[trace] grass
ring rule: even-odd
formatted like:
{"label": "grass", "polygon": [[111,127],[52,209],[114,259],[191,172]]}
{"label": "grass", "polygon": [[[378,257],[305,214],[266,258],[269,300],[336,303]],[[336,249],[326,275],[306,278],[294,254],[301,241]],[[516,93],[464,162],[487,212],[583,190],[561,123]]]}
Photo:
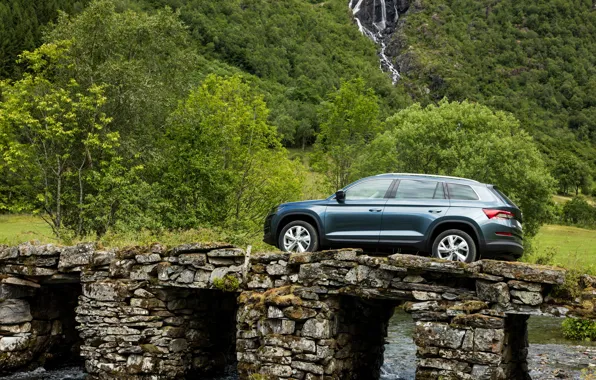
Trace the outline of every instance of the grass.
{"label": "grass", "polygon": [[56,242],[50,227],[40,217],[29,215],[0,215],[0,244],[15,245],[26,241],[37,240],[44,242]]}
{"label": "grass", "polygon": [[572,269],[577,269],[583,272],[587,272],[596,273],[596,230],[585,229],[567,226],[553,225],[544,225],[533,241],[536,252],[541,253],[549,251],[554,251],[553,262],[556,265]]}
{"label": "grass", "polygon": [[[535,252],[539,255],[543,255],[547,252],[553,252],[552,262],[556,265],[563,267],[596,274],[596,230],[592,230],[566,226],[554,225],[544,225],[534,240]],[[170,246],[191,242],[204,241],[218,241],[229,242],[244,248],[250,244],[254,252],[272,251],[277,249],[262,242],[259,235],[241,235],[218,229],[202,228],[194,230],[178,231],[167,231],[159,233],[154,233],[147,231],[139,231],[123,234],[109,234],[102,237],[101,242],[105,247],[120,247],[132,245],[147,245],[157,241]],[[42,242],[58,242],[48,225],[39,217],[28,215],[0,215],[0,244],[15,245],[23,242],[35,240]],[[63,244],[72,244],[78,241],[62,241]],[[82,241],[95,240],[92,238],[79,240]]]}

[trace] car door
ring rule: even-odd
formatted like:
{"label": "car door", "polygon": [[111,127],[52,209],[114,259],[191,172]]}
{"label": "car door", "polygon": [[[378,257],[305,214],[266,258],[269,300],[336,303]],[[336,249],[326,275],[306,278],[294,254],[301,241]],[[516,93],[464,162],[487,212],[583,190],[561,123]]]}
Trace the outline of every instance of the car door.
{"label": "car door", "polygon": [[444,182],[439,181],[420,179],[401,179],[385,205],[385,209],[383,213],[382,225],[380,237],[380,243],[393,244],[415,245],[422,243],[429,228],[435,220],[447,214],[450,204],[445,194]]}
{"label": "car door", "polygon": [[325,236],[328,241],[338,243],[350,243],[355,242],[367,244],[374,244],[378,243],[380,233],[383,210],[389,194],[389,190],[394,181],[393,179],[370,179],[356,183],[345,190],[345,200],[341,202],[332,199],[327,207],[325,218]]}

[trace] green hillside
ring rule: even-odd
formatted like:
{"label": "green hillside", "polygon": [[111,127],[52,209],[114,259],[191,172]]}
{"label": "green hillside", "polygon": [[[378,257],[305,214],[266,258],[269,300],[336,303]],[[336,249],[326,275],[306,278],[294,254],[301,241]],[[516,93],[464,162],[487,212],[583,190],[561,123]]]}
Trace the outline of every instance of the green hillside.
{"label": "green hillside", "polygon": [[567,151],[590,165],[590,169],[594,171],[596,134],[596,4],[591,0],[570,0],[526,1],[424,0],[421,7],[412,9],[405,19],[403,28],[396,37],[400,46],[401,61],[409,63],[403,83],[414,98],[428,103],[447,97],[451,100],[470,100],[513,113],[521,122],[523,127],[536,137],[555,167],[559,161],[570,161]]}

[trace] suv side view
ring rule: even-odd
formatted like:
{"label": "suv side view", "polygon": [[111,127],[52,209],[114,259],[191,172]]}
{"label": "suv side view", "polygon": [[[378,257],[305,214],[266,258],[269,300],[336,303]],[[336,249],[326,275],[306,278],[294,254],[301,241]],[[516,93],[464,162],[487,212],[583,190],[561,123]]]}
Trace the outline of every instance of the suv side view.
{"label": "suv side view", "polygon": [[391,252],[395,250],[426,252],[437,258],[466,262],[471,262],[481,258],[493,258],[508,259],[518,258],[523,254],[522,235],[522,213],[516,205],[493,185],[483,184],[473,180],[453,177],[415,174],[397,174],[393,173],[364,178],[345,187],[326,199],[286,203],[275,207],[265,220],[264,229],[264,241],[284,251],[306,252],[329,247],[348,247]]}

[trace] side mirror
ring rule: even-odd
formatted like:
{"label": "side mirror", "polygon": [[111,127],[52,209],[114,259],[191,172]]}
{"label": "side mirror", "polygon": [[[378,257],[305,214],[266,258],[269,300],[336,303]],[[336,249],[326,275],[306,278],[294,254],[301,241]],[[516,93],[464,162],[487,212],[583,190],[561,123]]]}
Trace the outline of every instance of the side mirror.
{"label": "side mirror", "polygon": [[345,196],[346,198],[345,192],[342,190],[338,190],[335,194],[337,202],[339,202],[341,203],[345,201]]}

